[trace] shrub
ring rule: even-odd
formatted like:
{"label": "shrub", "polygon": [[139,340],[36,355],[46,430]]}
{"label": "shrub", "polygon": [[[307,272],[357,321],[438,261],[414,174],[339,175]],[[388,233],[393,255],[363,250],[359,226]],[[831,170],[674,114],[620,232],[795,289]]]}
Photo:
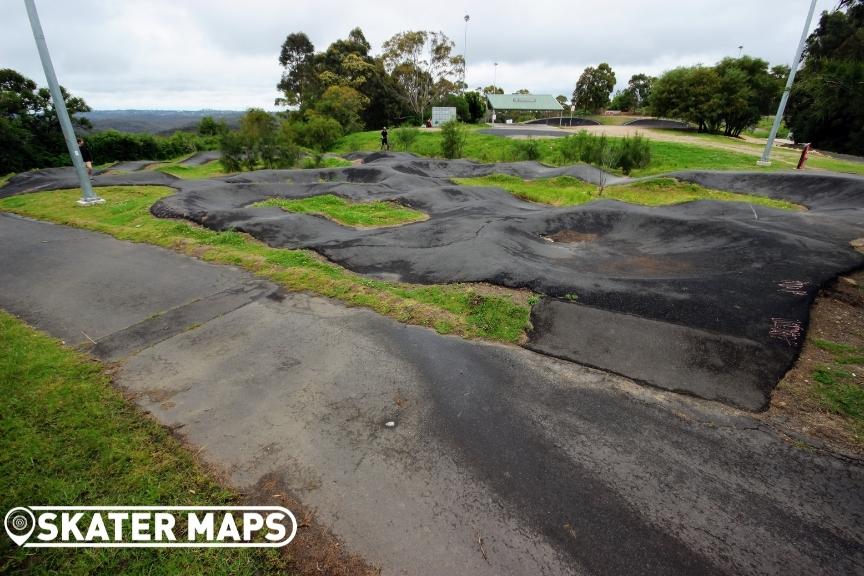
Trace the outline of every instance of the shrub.
{"label": "shrub", "polygon": [[295,124],[294,127],[301,134],[298,134],[300,143],[308,147],[321,152],[328,151],[343,134],[341,124],[333,118],[317,115],[309,120],[305,125]]}
{"label": "shrub", "polygon": [[516,147],[517,155],[520,159],[536,161],[540,159],[541,155],[541,149],[539,144],[535,139],[527,138],[529,139],[516,141]]}
{"label": "shrub", "polygon": [[467,138],[467,132],[463,125],[456,120],[452,120],[441,125],[442,143],[442,153],[444,157],[450,159],[461,158],[464,153],[464,148]]}
{"label": "shrub", "polygon": [[651,159],[651,155],[649,142],[642,135],[637,133],[633,138],[626,137],[621,140],[617,146],[618,152],[617,167],[621,168],[625,175],[629,175],[634,168],[643,168],[649,166]]}
{"label": "shrub", "polygon": [[417,127],[409,125],[404,125],[393,130],[392,135],[393,142],[397,150],[409,151],[419,137],[420,131]]}
{"label": "shrub", "polygon": [[244,155],[244,145],[242,136],[236,132],[229,132],[222,136],[220,145],[221,155],[220,161],[225,172],[237,172],[242,170]]}

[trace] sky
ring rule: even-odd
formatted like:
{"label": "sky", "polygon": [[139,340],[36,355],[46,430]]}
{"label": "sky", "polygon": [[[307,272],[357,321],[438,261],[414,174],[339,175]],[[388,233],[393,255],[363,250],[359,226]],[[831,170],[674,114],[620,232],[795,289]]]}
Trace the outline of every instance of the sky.
{"label": "sky", "polygon": [[[768,60],[772,65],[791,63],[811,0],[571,0],[567,2],[548,0],[487,2],[479,0],[394,1],[286,0],[35,0],[60,83],[95,109],[241,110],[256,106],[273,111],[281,69],[277,61],[281,45],[288,33],[304,31],[320,51],[359,25],[377,54],[382,44],[395,33],[407,30],[442,30],[467,58],[467,84],[472,88],[496,83],[510,93],[525,88],[536,94],[570,95],[583,68],[607,61],[615,72],[620,89],[634,73],[659,74],[676,66],[714,63],[726,56],[737,56],[741,45],[744,53]],[[0,68],[13,68],[43,86],[45,80],[22,0],[5,0],[0,25]],[[835,8],[838,0],[819,0],[811,30],[817,25],[819,12]]]}

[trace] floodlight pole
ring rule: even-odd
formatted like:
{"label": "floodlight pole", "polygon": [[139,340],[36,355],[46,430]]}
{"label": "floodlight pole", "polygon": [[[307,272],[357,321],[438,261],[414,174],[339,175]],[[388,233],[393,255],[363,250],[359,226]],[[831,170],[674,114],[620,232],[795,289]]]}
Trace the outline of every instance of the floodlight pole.
{"label": "floodlight pole", "polygon": [[468,85],[467,80],[467,33],[468,23],[470,19],[470,15],[466,14],[464,17],[465,25],[464,33],[463,54],[463,80],[466,86]]}
{"label": "floodlight pole", "polygon": [[791,91],[807,38],[809,30],[816,7],[817,0],[812,0],[807,19],[792,64],[789,77],[782,96],[774,122],[761,158],[757,163],[758,166],[770,166],[771,162],[770,158],[771,152]]}
{"label": "floodlight pole", "polygon": [[87,171],[82,160],[76,137],[56,76],[35,5],[34,0],[24,0],[34,37],[48,84],[50,93],[73,164],[81,185],[82,197],[78,202],[79,205],[86,206],[104,203],[104,199],[98,197],[93,191]]}

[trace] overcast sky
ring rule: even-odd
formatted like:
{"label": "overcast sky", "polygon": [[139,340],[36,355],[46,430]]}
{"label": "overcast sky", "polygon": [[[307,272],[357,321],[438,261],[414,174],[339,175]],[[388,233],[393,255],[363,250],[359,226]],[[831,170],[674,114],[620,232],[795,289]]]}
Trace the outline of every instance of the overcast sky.
{"label": "overcast sky", "polygon": [[[487,2],[476,0],[399,1],[283,0],[35,0],[60,82],[95,109],[245,109],[252,106],[272,109],[281,70],[277,62],[281,44],[290,32],[304,31],[320,51],[359,25],[377,54],[382,43],[398,31],[426,29],[442,31],[455,41],[457,54],[464,50],[465,14],[471,15],[467,30],[468,85],[472,87],[492,85],[497,61],[497,83],[510,93],[525,87],[533,92],[570,95],[581,71],[604,60],[614,68],[621,88],[634,73],[657,74],[679,65],[712,64],[726,56],[736,56],[741,44],[745,53],[767,59],[772,65],[791,61],[811,0],[573,0],[566,2],[548,0]],[[0,67],[12,67],[42,85],[46,84],[22,0],[5,0],[0,28]],[[813,28],[821,11],[835,8],[837,0],[819,0]]]}

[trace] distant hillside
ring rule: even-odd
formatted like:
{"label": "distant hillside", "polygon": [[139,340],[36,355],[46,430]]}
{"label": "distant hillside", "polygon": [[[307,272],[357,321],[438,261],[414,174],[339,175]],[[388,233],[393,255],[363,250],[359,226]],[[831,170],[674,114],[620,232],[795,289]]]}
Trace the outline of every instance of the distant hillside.
{"label": "distant hillside", "polygon": [[170,134],[178,130],[195,131],[202,117],[211,116],[216,120],[224,119],[231,127],[236,127],[244,112],[238,111],[209,110],[189,111],[154,110],[97,110],[79,115],[89,119],[93,125],[93,131],[102,131],[112,129],[127,132],[159,134]]}

